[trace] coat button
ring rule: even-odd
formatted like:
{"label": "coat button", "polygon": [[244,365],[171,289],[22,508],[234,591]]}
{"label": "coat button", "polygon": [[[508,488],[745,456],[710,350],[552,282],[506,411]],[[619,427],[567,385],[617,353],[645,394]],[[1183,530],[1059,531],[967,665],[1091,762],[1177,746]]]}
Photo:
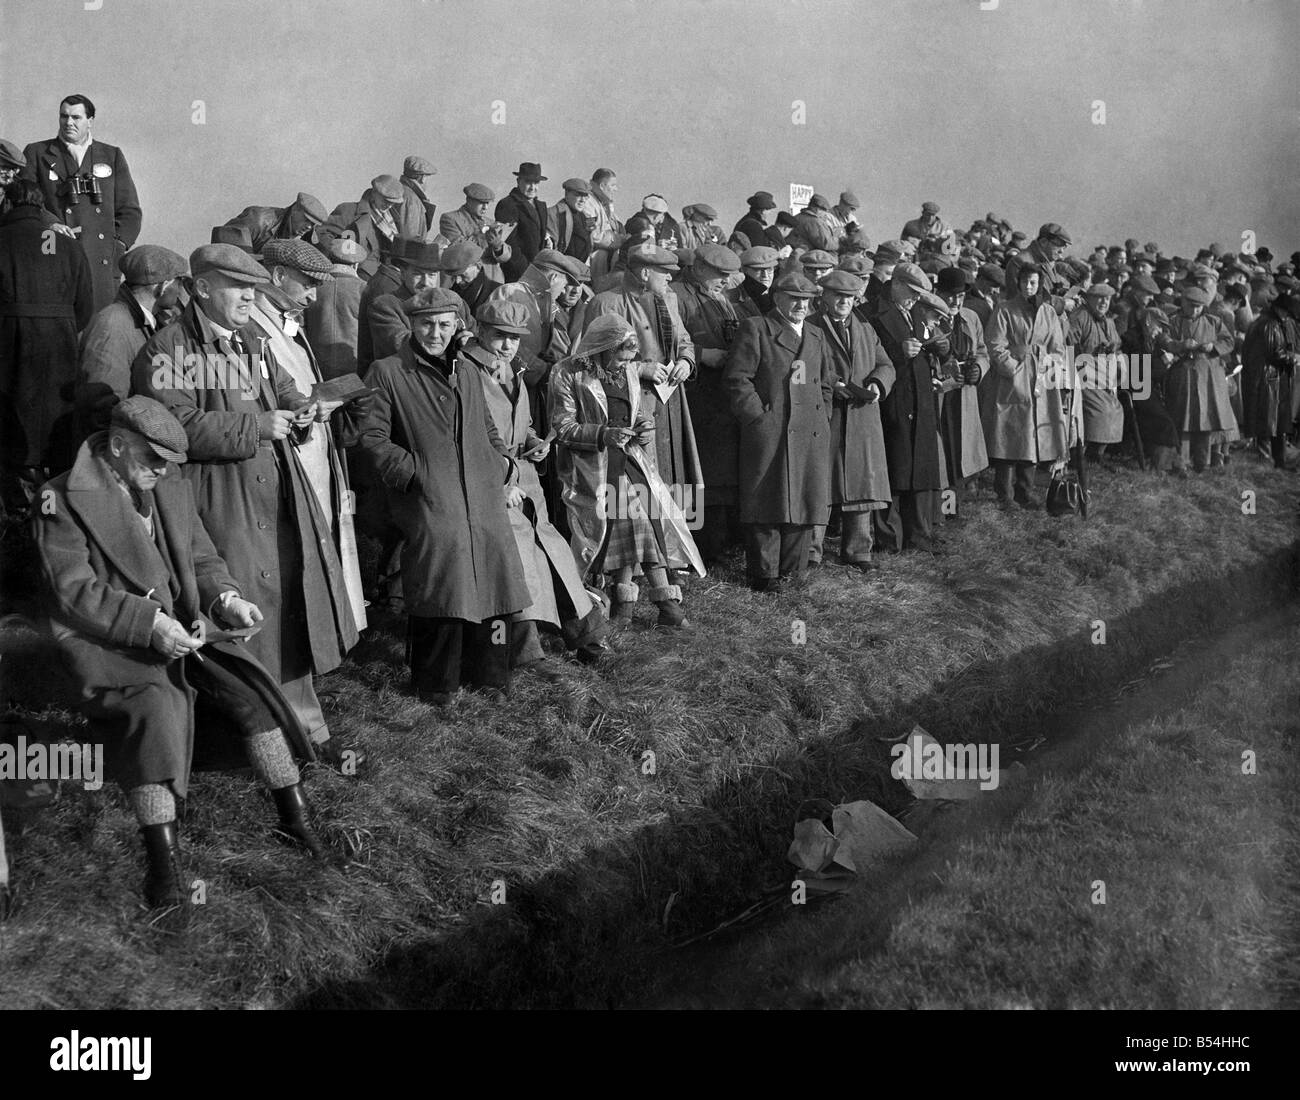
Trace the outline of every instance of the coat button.
{"label": "coat button", "polygon": [[98,214],[102,214],[102,207],[97,207],[95,212]]}
{"label": "coat button", "polygon": [[98,234],[98,239],[103,240],[105,239],[103,233]]}
{"label": "coat button", "polygon": [[263,521],[258,521],[257,528],[264,530],[268,528],[268,524]]}
{"label": "coat button", "polygon": [[265,483],[267,479],[266,479],[265,475],[257,475],[257,481],[260,483]]}
{"label": "coat button", "polygon": [[264,579],[270,579],[272,575],[270,571],[262,571],[261,576]]}

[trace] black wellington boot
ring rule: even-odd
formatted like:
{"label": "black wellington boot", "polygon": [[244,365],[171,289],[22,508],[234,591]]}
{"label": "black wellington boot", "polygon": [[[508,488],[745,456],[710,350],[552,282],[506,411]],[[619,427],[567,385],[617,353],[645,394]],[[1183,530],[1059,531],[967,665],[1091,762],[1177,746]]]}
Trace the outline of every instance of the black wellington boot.
{"label": "black wellington boot", "polygon": [[315,831],[310,819],[310,808],[300,783],[271,791],[279,816],[279,822],[275,831],[281,838],[305,848],[314,860],[337,866],[343,866],[347,861],[331,853]]}
{"label": "black wellington boot", "polygon": [[140,830],[144,843],[148,864],[143,890],[145,898],[151,908],[186,907],[189,903],[189,893],[184,884],[181,873],[176,821],[143,826]]}

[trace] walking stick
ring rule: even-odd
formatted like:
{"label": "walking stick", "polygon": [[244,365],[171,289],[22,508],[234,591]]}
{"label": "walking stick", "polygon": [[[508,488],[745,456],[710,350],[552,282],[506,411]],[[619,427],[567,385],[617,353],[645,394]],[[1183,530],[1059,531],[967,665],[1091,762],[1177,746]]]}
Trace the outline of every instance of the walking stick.
{"label": "walking stick", "polygon": [[1146,466],[1144,446],[1131,393],[1128,389],[1120,389],[1121,401],[1125,408],[1136,446],[1140,470],[1145,470]]}
{"label": "walking stick", "polygon": [[1085,445],[1082,439],[1078,437],[1075,417],[1076,403],[1079,399],[1079,389],[1071,389],[1070,410],[1070,435],[1077,438],[1071,449],[1072,463],[1075,468],[1080,491],[1079,496],[1079,513],[1082,518],[1087,519],[1089,496]]}

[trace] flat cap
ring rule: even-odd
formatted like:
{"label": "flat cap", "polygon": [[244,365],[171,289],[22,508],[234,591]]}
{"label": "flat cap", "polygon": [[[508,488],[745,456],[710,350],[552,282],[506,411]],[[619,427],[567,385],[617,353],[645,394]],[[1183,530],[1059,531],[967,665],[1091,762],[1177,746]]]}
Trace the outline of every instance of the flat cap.
{"label": "flat cap", "polygon": [[794,215],[788,211],[783,210],[778,212],[775,221],[777,227],[797,228],[799,224]]}
{"label": "flat cap", "polygon": [[718,216],[717,210],[707,203],[696,203],[690,208],[697,217],[709,220],[717,220]]}
{"label": "flat cap", "polygon": [[1005,286],[1005,272],[1003,268],[995,264],[989,263],[985,263],[978,268],[977,277],[996,286],[1001,287]]}
{"label": "flat cap", "polygon": [[1084,293],[1086,296],[1096,298],[1110,298],[1116,293],[1115,289],[1108,283],[1102,282],[1092,284]]}
{"label": "flat cap", "polygon": [[1215,269],[1204,263],[1195,263],[1191,266],[1190,273],[1190,277],[1196,279],[1209,278],[1217,280],[1218,275]]}
{"label": "flat cap", "polygon": [[25,158],[17,145],[6,139],[0,139],[0,166],[11,168],[23,168],[25,164]]}
{"label": "flat cap", "polygon": [[1038,237],[1042,239],[1051,239],[1063,245],[1071,245],[1072,241],[1067,232],[1057,223],[1045,223],[1039,228]]}
{"label": "flat cap", "polygon": [[647,241],[635,246],[628,251],[627,262],[629,268],[636,267],[650,267],[665,271],[677,270],[679,266],[676,255]]}
{"label": "flat cap", "polygon": [[355,265],[364,261],[368,255],[368,250],[351,237],[336,237],[329,240],[325,248],[325,254],[335,263]]}
{"label": "flat cap", "polygon": [[245,225],[223,225],[212,227],[210,240],[212,244],[220,244],[231,245],[251,254],[253,252],[251,230]]}
{"label": "flat cap", "polygon": [[951,309],[944,300],[932,292],[923,290],[920,294],[919,303],[922,308],[933,311],[944,317],[950,317],[952,313]]}
{"label": "flat cap", "polygon": [[1200,287],[1191,286],[1183,289],[1181,296],[1182,301],[1195,303],[1203,306],[1210,304],[1213,298],[1210,292]]}
{"label": "flat cap", "polygon": [[1151,266],[1153,271],[1158,261],[1155,256],[1145,253],[1137,253],[1131,257],[1131,265],[1135,268],[1140,264],[1145,264]]}
{"label": "flat cap", "polygon": [[763,210],[774,209],[777,205],[771,193],[764,191],[758,191],[749,197],[746,201],[750,208]]}
{"label": "flat cap", "polygon": [[146,244],[136,246],[124,254],[118,261],[119,268],[128,286],[147,286],[163,282],[188,273],[189,267],[184,257],[164,247]]}
{"label": "flat cap", "polygon": [[739,260],[742,267],[749,267],[763,269],[776,267],[780,258],[777,250],[767,246],[760,245],[749,248],[740,254]]}
{"label": "flat cap", "polygon": [[316,247],[300,239],[272,239],[265,244],[262,255],[262,262],[268,269],[272,266],[283,266],[292,268],[318,283],[332,279],[331,261]]}
{"label": "flat cap", "polygon": [[269,282],[270,276],[266,269],[241,248],[230,244],[208,244],[197,249],[190,255],[190,272],[196,278],[211,272],[217,272],[241,283],[254,284]]}
{"label": "flat cap", "polygon": [[815,297],[819,292],[819,286],[798,272],[789,272],[776,279],[772,287],[772,291],[786,294],[794,297],[807,298]]}
{"label": "flat cap", "polygon": [[854,193],[848,189],[840,193],[839,200],[840,205],[848,209],[855,210],[860,207],[859,201]]}
{"label": "flat cap", "polygon": [[419,315],[450,312],[456,312],[462,299],[452,291],[441,287],[433,287],[419,291],[404,303],[402,307],[405,314],[412,317]]}
{"label": "flat cap", "polygon": [[[559,272],[577,281],[582,281],[585,266],[573,257],[567,256],[553,249],[543,249],[535,254],[531,262],[533,266],[543,270]],[[665,254],[671,257],[675,267],[677,261],[670,252]]]}
{"label": "flat cap", "polygon": [[656,213],[667,213],[669,208],[667,202],[662,196],[652,193],[644,198],[642,204],[642,209],[648,211]]}
{"label": "flat cap", "polygon": [[410,155],[405,158],[403,168],[403,174],[412,177],[438,174],[435,166],[426,158],[416,155]]}
{"label": "flat cap", "polygon": [[921,208],[923,213],[929,215],[938,215],[940,208],[938,204],[932,201],[924,201]]}
{"label": "flat cap", "polygon": [[1138,273],[1129,280],[1128,286],[1149,294],[1156,295],[1160,293],[1160,287],[1150,275],[1143,273]]}
{"label": "flat cap", "polygon": [[801,265],[806,269],[810,268],[833,269],[836,265],[836,258],[827,251],[816,249],[804,252],[800,258]]}
{"label": "flat cap", "polygon": [[399,204],[403,203],[405,199],[404,189],[397,178],[389,174],[384,174],[375,177],[371,182],[371,188],[381,197],[390,203]]}
{"label": "flat cap", "polygon": [[399,238],[393,241],[392,257],[394,261],[416,270],[430,272],[440,270],[440,247],[435,243],[427,242],[417,238]]}
{"label": "flat cap", "polygon": [[874,268],[874,262],[866,256],[853,255],[844,257],[840,262],[839,269],[864,278],[870,275]]}
{"label": "flat cap", "polygon": [[141,395],[127,397],[113,407],[110,416],[110,423],[137,433],[145,438],[157,455],[170,462],[180,464],[186,461],[188,449],[188,439],[186,431],[175,416],[157,400]]}
{"label": "flat cap", "polygon": [[865,286],[865,281],[857,275],[843,269],[839,269],[829,273],[820,281],[820,285],[823,290],[828,290],[836,293],[857,295],[861,293]]}
{"label": "flat cap", "polygon": [[485,249],[467,237],[450,245],[442,251],[439,262],[439,270],[448,273],[458,273],[481,261]]}
{"label": "flat cap", "polygon": [[874,257],[877,263],[901,260],[907,251],[901,241],[895,240],[889,240],[880,243],[875,250]]}
{"label": "flat cap", "polygon": [[495,195],[491,189],[485,185],[480,183],[470,183],[463,188],[463,192],[469,200],[480,202],[486,202],[490,203],[494,201]]}
{"label": "flat cap", "polygon": [[939,294],[945,294],[963,292],[968,288],[968,282],[967,273],[962,267],[944,267],[938,274],[936,281],[936,289]]}
{"label": "flat cap", "polygon": [[324,206],[319,199],[307,193],[299,192],[295,199],[294,205],[311,219],[316,224],[326,222],[328,215]]}
{"label": "flat cap", "polygon": [[582,195],[589,195],[591,192],[591,186],[588,180],[578,177],[573,177],[563,181],[562,187],[565,192],[573,192]]}
{"label": "flat cap", "polygon": [[523,335],[529,332],[527,309],[521,302],[499,300],[482,303],[474,315],[479,323],[508,334]]}
{"label": "flat cap", "polygon": [[693,251],[695,262],[704,264],[720,272],[729,274],[738,271],[741,265],[741,259],[730,249],[712,242],[705,242]]}
{"label": "flat cap", "polygon": [[810,198],[807,204],[809,208],[813,209],[830,210],[830,204],[824,195],[815,192]]}
{"label": "flat cap", "polygon": [[851,233],[839,238],[837,242],[837,252],[841,255],[848,253],[862,253],[868,251],[870,247],[869,239],[862,233]]}
{"label": "flat cap", "polygon": [[899,263],[893,270],[891,283],[900,283],[912,289],[924,292],[929,292],[931,287],[930,277],[918,266],[910,263]]}

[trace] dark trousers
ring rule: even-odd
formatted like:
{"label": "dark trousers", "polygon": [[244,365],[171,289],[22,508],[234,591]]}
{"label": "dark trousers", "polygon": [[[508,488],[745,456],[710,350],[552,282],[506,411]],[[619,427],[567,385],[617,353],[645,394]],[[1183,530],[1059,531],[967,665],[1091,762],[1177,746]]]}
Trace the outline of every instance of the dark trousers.
{"label": "dark trousers", "polygon": [[806,569],[813,530],[811,525],[775,524],[745,524],[747,572],[750,579],[769,579],[799,575]]}
{"label": "dark trousers", "polygon": [[1034,486],[1034,463],[1027,461],[1003,460],[993,460],[995,492],[999,500],[1027,499]]}
{"label": "dark trousers", "polygon": [[408,627],[408,660],[411,670],[413,691],[453,693],[462,685],[508,689],[510,685],[514,634],[511,623],[503,617],[476,623],[458,619],[410,616]]}
{"label": "dark trousers", "polygon": [[930,550],[934,547],[933,524],[939,508],[941,493],[937,490],[901,490],[894,494],[889,508],[871,512],[876,544],[881,550],[897,552],[906,549]]}
{"label": "dark trousers", "polygon": [[[837,506],[832,506],[833,518],[840,518],[840,560],[846,563],[864,563],[872,560],[873,538],[873,516],[877,510],[844,512]],[[823,557],[823,547],[828,525],[816,525],[813,530],[810,552],[810,561],[821,561]]]}
{"label": "dark trousers", "polygon": [[706,505],[703,509],[703,527],[694,533],[694,539],[703,560],[707,563],[715,562],[722,559],[730,545],[735,541],[738,511],[736,505]]}

